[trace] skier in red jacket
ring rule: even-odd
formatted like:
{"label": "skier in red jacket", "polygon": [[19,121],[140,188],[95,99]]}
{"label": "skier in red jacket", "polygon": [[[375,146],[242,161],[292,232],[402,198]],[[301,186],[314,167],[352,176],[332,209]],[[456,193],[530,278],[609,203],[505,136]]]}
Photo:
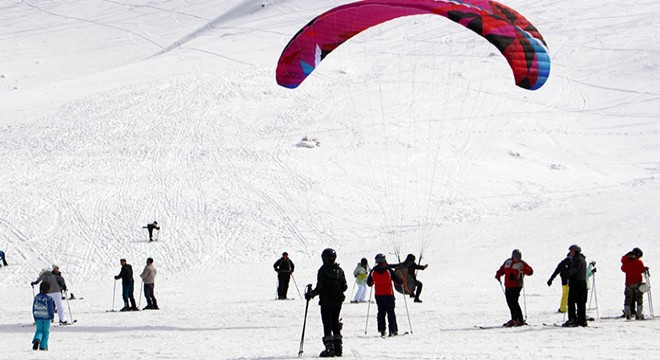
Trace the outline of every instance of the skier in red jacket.
{"label": "skier in red jacket", "polygon": [[385,255],[381,254],[377,254],[375,260],[377,264],[370,273],[367,279],[367,285],[370,287],[375,286],[375,298],[378,309],[377,314],[377,326],[381,336],[385,336],[385,317],[387,317],[389,332],[389,336],[394,336],[398,335],[398,329],[395,312],[395,303],[394,290],[392,284],[393,281],[400,285],[402,281],[387,263]]}
{"label": "skier in red jacket", "polygon": [[533,274],[533,269],[525,262],[521,260],[522,254],[518,249],[514,249],[511,257],[505,261],[496,273],[495,278],[501,283],[501,277],[505,275],[505,280],[504,284],[506,301],[511,313],[511,320],[502,325],[508,327],[525,325],[522,311],[518,302],[523,285],[523,279],[525,275],[530,276]]}
{"label": "skier in red jacket", "polygon": [[631,319],[631,304],[635,299],[637,304],[636,317],[637,320],[643,320],[643,295],[640,290],[640,286],[642,283],[643,275],[647,270],[641,259],[643,255],[642,249],[635,248],[622,257],[621,262],[622,263],[621,270],[626,274],[625,281],[625,295],[624,312],[626,319]]}

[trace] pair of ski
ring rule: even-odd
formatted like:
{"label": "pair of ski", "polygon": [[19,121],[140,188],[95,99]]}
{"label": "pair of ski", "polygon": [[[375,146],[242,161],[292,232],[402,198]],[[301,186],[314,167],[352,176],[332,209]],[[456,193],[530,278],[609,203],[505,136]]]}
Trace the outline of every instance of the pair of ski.
{"label": "pair of ski", "polygon": [[400,333],[396,335],[388,335],[390,336],[383,335],[379,335],[379,337],[384,339],[389,338],[394,338],[407,335],[410,334],[407,330],[406,332]]}

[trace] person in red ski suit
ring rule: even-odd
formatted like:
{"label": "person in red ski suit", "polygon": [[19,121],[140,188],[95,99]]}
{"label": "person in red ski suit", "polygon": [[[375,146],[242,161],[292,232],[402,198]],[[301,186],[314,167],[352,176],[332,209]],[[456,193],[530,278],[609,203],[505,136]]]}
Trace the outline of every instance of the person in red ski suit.
{"label": "person in red ski suit", "polygon": [[495,277],[501,284],[501,277],[504,276],[505,280],[504,284],[506,301],[511,313],[511,320],[502,325],[508,327],[525,325],[525,320],[518,301],[523,285],[523,279],[525,275],[530,276],[533,274],[533,269],[527,263],[522,260],[521,252],[517,249],[514,249],[511,257],[505,261],[496,273]]}
{"label": "person in red ski suit", "polygon": [[640,248],[635,248],[621,258],[621,269],[625,274],[625,295],[624,312],[626,319],[631,319],[631,303],[635,300],[637,305],[636,314],[636,319],[643,320],[643,295],[640,289],[643,279],[643,275],[647,269],[640,258],[644,255]]}

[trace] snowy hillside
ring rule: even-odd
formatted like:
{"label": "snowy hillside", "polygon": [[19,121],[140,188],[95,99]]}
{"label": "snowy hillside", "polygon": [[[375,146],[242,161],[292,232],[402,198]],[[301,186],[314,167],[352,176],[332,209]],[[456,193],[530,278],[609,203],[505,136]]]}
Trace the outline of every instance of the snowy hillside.
{"label": "snowy hillside", "polygon": [[[383,252],[394,263],[394,252],[423,254],[424,304],[396,299],[400,328],[414,334],[382,341],[375,333],[375,306],[371,306],[366,335],[367,305],[346,304],[343,309],[345,358],[481,359],[530,358],[602,359],[653,358],[657,352],[657,322],[594,321],[588,329],[566,329],[542,326],[563,321],[557,310],[561,289],[545,283],[571,243],[579,243],[589,260],[597,260],[597,303],[591,317],[620,315],[624,287],[619,258],[635,246],[642,248],[652,275],[657,273],[660,187],[660,52],[657,1],[645,0],[623,8],[620,2],[504,1],[534,23],[548,43],[552,66],[547,84],[533,92],[516,87],[506,61],[492,45],[460,26],[439,16],[415,16],[395,20],[362,33],[335,50],[297,90],[286,89],[275,84],[275,65],[287,41],[316,15],[348,1],[295,0],[153,1],[10,0],[0,4],[0,244],[10,266],[0,268],[0,358],[280,359],[297,357],[304,306],[293,283],[288,294],[297,301],[275,302],[276,275],[271,266],[285,250],[296,264],[295,278],[300,289],[314,282],[323,248],[333,247],[348,274],[359,260]],[[72,292],[85,299],[69,303],[77,325],[52,328],[50,351],[46,354],[31,351],[31,280],[52,263],[60,266]],[[508,308],[493,273],[517,247],[536,272],[526,282],[526,310],[530,327],[481,330],[474,325],[498,325],[509,319]],[[159,272],[155,288],[161,311],[122,314],[105,312],[120,305],[120,286],[113,288],[121,257],[127,258],[139,274],[147,257],[153,257]],[[315,300],[310,306],[304,357],[314,357],[321,351],[321,324]],[[148,243],[144,226],[155,219],[163,226],[157,243]],[[303,136],[318,139],[320,147],[296,146]]]}

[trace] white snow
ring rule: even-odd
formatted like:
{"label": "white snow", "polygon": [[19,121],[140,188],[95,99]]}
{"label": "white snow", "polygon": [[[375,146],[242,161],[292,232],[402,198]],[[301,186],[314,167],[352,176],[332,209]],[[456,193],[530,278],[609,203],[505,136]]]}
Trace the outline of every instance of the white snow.
{"label": "white snow", "polygon": [[[366,335],[367,304],[343,306],[345,357],[397,359],[597,359],[656,358],[658,321],[595,320],[590,328],[565,329],[541,325],[561,322],[559,281],[548,288],[547,279],[572,243],[580,244],[589,260],[597,261],[597,299],[599,316],[617,316],[622,310],[624,277],[618,259],[636,245],[643,249],[652,275],[657,273],[660,185],[660,53],[659,2],[650,0],[627,4],[615,1],[505,1],[535,24],[549,44],[552,67],[548,83],[535,93],[517,88],[504,58],[486,41],[446,19],[430,16],[403,18],[364,32],[333,52],[296,91],[275,84],[275,64],[286,42],[315,15],[348,1],[276,0],[172,1],[10,0],[0,4],[0,247],[11,265],[0,269],[0,359],[281,359],[297,357],[305,306],[292,283],[289,294],[295,301],[275,301],[276,275],[271,266],[284,250],[296,264],[295,279],[300,290],[315,280],[322,249],[332,247],[347,274],[363,256],[371,262],[376,253],[424,254],[422,305],[396,298],[400,331],[409,331],[408,308],[413,335],[383,340],[376,336],[375,305],[371,307]],[[49,353],[32,352],[31,281],[50,264],[58,264],[77,299],[69,304],[77,325],[52,328]],[[515,247],[536,271],[525,283],[527,328],[480,330],[474,325],[498,325],[508,320],[508,308],[493,274]],[[159,271],[155,291],[161,311],[132,313],[105,312],[120,307],[120,283],[112,297],[121,256],[140,273],[147,257],[153,257]],[[317,301],[310,303],[304,357],[315,357],[321,350],[322,331]],[[162,227],[159,242],[147,244],[145,225],[156,219]],[[296,145],[304,134],[312,134],[324,144],[311,150]]]}

